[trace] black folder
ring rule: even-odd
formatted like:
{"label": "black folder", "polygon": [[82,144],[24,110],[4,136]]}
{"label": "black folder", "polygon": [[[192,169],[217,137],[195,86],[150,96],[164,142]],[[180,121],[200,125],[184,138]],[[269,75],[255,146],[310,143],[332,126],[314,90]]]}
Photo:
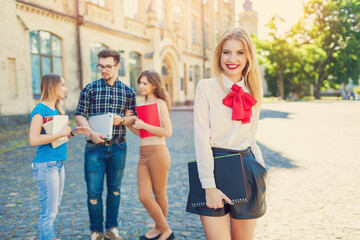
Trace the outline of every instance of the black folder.
{"label": "black folder", "polygon": [[[245,181],[245,176],[242,158],[240,154],[232,154],[223,156],[214,157],[214,174],[216,186],[219,189],[235,203],[246,203],[248,199]],[[197,165],[197,161],[193,161],[188,163],[189,183],[189,201],[193,207],[202,207],[206,206],[205,190],[202,188],[199,177]],[[222,201],[226,204],[228,202]]]}

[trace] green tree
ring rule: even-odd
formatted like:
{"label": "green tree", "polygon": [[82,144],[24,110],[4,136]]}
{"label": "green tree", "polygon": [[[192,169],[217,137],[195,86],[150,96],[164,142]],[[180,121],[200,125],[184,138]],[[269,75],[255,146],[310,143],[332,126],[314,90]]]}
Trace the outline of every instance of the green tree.
{"label": "green tree", "polygon": [[265,66],[265,77],[267,80],[270,90],[273,95],[277,95],[284,99],[285,96],[284,80],[284,76],[287,68],[288,58],[291,58],[293,54],[292,49],[288,41],[284,38],[279,35],[277,27],[275,22],[279,22],[285,21],[277,15],[274,15],[267,25],[271,30],[270,35],[273,40],[262,41],[254,38],[255,44],[260,52],[259,57],[259,62]]}
{"label": "green tree", "polygon": [[300,19],[298,23],[292,29],[292,36],[299,48],[308,47],[316,49],[314,53],[317,58],[310,61],[314,71],[316,72],[315,89],[314,95],[319,100],[321,87],[327,81],[330,86],[341,83],[346,83],[351,79],[357,83],[360,73],[360,43],[360,2],[357,0],[310,0],[304,7],[304,17]]}
{"label": "green tree", "polygon": [[286,35],[281,37],[278,33],[276,23],[283,21],[279,16],[275,15],[269,22],[268,26],[271,30],[270,34],[271,40],[262,41],[254,38],[254,41],[259,52],[259,62],[265,66],[265,78],[268,84],[269,89],[272,94],[284,98],[291,92],[295,93],[301,98],[309,88],[309,81],[314,78],[311,70],[311,66],[308,66],[311,59],[316,59],[312,56],[316,51],[310,47],[306,48],[299,48],[293,43],[293,39],[289,38]]}

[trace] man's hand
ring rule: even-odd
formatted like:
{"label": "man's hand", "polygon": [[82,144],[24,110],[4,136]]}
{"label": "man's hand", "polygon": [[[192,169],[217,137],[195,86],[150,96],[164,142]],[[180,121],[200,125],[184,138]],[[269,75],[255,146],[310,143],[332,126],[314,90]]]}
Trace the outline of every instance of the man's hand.
{"label": "man's hand", "polygon": [[119,126],[122,121],[123,119],[121,116],[114,114],[113,123],[113,125],[117,126],[118,124]]}
{"label": "man's hand", "polygon": [[134,115],[133,110],[131,110],[127,109],[125,115],[125,117],[129,117]]}
{"label": "man's hand", "polygon": [[90,135],[91,138],[93,143],[97,144],[105,142],[105,137],[99,133],[95,132],[91,132]]}

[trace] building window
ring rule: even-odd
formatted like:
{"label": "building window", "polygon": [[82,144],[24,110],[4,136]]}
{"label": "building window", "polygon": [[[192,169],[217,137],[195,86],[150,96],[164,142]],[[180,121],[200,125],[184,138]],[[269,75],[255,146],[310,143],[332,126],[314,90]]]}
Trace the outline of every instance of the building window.
{"label": "building window", "polygon": [[101,7],[105,7],[106,5],[106,0],[87,0],[87,2],[90,2],[97,5]]}
{"label": "building window", "polygon": [[165,13],[164,0],[155,0],[155,7],[160,28],[165,28],[165,15],[164,15]]}
{"label": "building window", "polygon": [[197,84],[200,79],[200,70],[199,66],[196,65],[194,68],[194,73],[195,77],[194,75],[195,81],[195,85],[197,85]]}
{"label": "building window", "polygon": [[98,59],[97,54],[102,50],[108,47],[100,43],[91,43],[90,46],[90,54],[91,72],[91,80],[94,81],[101,78],[101,72],[98,70],[97,65],[99,60]]}
{"label": "building window", "polygon": [[125,63],[124,54],[124,50],[121,50],[119,51],[120,55],[120,63],[121,65],[119,69],[118,74],[120,76],[125,76]]}
{"label": "building window", "polygon": [[184,62],[184,84],[185,96],[187,93],[187,66]]}
{"label": "building window", "polygon": [[124,0],[123,2],[123,6],[124,12],[125,17],[133,19],[138,20],[138,14],[139,10],[138,5],[138,0],[131,1],[130,5],[128,0]]}
{"label": "building window", "polygon": [[189,71],[189,79],[191,83],[193,80],[193,66],[190,66]]}
{"label": "building window", "polygon": [[192,19],[192,43],[197,43],[197,21],[196,17],[193,16]]}
{"label": "building window", "polygon": [[206,68],[206,78],[210,78],[211,76],[211,69],[210,68]]}
{"label": "building window", "polygon": [[135,52],[130,52],[129,57],[129,61],[128,59],[129,65],[129,70],[130,86],[137,92],[139,91],[138,86],[137,79],[139,75],[140,77],[141,71],[141,56],[139,53]]}
{"label": "building window", "polygon": [[18,97],[18,83],[16,67],[16,59],[14,58],[8,58],[8,70],[9,82],[10,86],[9,91],[11,95],[11,97]]}
{"label": "building window", "polygon": [[209,27],[208,24],[204,24],[204,42],[205,48],[209,48],[209,42],[208,27]]}
{"label": "building window", "polygon": [[42,76],[49,73],[55,73],[61,76],[63,75],[62,56],[62,46],[61,39],[49,32],[43,31],[31,31],[30,34],[30,41],[31,63],[32,82],[33,88],[33,95],[34,99],[40,99],[41,95],[41,91],[40,86]]}

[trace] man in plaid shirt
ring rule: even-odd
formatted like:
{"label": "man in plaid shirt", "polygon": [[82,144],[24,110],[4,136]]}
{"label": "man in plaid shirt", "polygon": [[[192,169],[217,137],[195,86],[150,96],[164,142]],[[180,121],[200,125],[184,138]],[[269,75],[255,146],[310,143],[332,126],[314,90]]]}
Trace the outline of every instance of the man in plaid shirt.
{"label": "man in plaid shirt", "polygon": [[98,53],[99,61],[98,68],[101,72],[102,78],[93,82],[88,84],[81,92],[77,108],[75,114],[75,119],[78,125],[90,127],[87,118],[92,116],[110,113],[114,113],[113,128],[113,136],[111,140],[105,140],[104,136],[92,130],[90,136],[92,140],[88,140],[85,149],[85,178],[87,186],[87,192],[88,198],[87,202],[90,219],[91,240],[100,240],[104,239],[103,228],[104,217],[103,216],[103,205],[102,198],[104,177],[106,173],[107,189],[105,233],[106,238],[113,240],[121,240],[118,230],[118,214],[120,202],[120,188],[125,166],[127,147],[125,139],[126,130],[125,125],[133,125],[135,117],[124,117],[126,110],[132,110],[136,115],[136,95],[134,90],[118,80],[118,71],[120,67],[120,55],[117,51],[110,49],[104,49]]}

